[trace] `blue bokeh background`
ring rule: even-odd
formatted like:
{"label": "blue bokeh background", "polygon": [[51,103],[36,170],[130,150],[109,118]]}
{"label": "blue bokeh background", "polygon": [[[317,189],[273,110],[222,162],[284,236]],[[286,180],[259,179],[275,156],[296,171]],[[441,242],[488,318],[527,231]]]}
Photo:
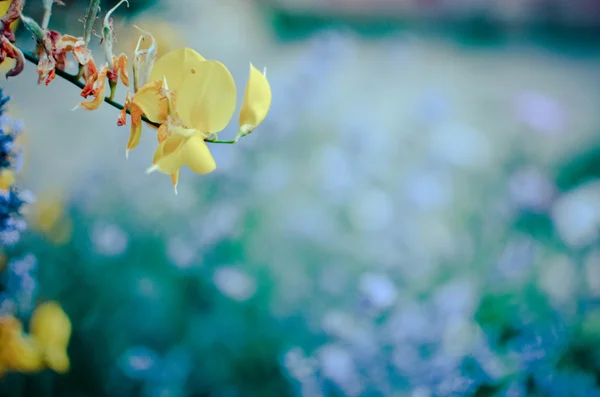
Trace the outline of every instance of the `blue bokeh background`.
{"label": "blue bokeh background", "polygon": [[[600,256],[598,237],[600,226],[600,65],[598,7],[593,1],[315,2],[222,0],[134,2],[114,15],[120,50],[129,51],[137,39],[134,23],[154,33],[164,51],[186,45],[229,66],[242,96],[249,61],[260,68],[267,66],[274,102],[265,124],[236,145],[211,145],[218,169],[205,177],[182,171],[178,197],[174,195],[168,176],[144,174],[156,144],[153,129],[145,129],[140,147],[124,159],[128,128],[116,126],[117,111],[107,105],[94,112],[70,111],[79,101],[77,88],[57,78],[49,87],[37,86],[34,66],[2,85],[11,97],[11,114],[25,123],[25,165],[18,182],[38,196],[30,211],[30,229],[8,250],[8,272],[25,267],[32,272],[19,314],[26,317],[37,300],[57,299],[72,319],[74,331],[69,350],[73,366],[70,374],[8,375],[0,384],[1,396],[381,396],[389,397],[478,396],[600,396]],[[71,2],[56,11],[50,26],[77,34],[86,3]],[[36,2],[30,1],[26,10],[36,16]],[[236,124],[221,135],[234,137]]]}

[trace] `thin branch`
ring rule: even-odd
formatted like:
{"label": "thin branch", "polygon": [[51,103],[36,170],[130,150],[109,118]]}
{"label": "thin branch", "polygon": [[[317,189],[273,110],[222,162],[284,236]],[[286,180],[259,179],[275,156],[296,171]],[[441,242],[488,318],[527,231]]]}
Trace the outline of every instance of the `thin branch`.
{"label": "thin branch", "polygon": [[41,26],[41,28],[45,30],[48,28],[52,12],[52,8],[55,1],[56,0],[44,0],[44,12],[42,21]]}
{"label": "thin branch", "polygon": [[[81,77],[79,75],[73,75],[65,71],[60,69],[56,69],[56,75],[75,85],[81,89],[85,88],[85,84],[81,81]],[[34,64],[37,65],[39,61],[39,58],[31,52],[29,51],[22,50],[25,59]],[[108,97],[104,97],[104,102],[117,109],[120,110],[124,109],[124,106],[120,103],[113,100]],[[205,139],[206,142],[221,144],[233,144],[237,143],[237,139],[231,140],[217,140]],[[142,116],[142,120],[148,124],[156,127],[160,127],[160,124],[153,122],[146,118],[146,116]],[[129,108],[126,113],[130,114]]]}
{"label": "thin branch", "polygon": [[86,49],[91,39],[93,27],[97,17],[97,13],[99,9],[99,5],[100,1],[98,0],[90,0],[90,2],[87,14],[85,18],[84,27],[84,45]]}
{"label": "thin branch", "polygon": [[51,8],[46,8],[45,10],[44,8],[44,13],[42,23],[41,25],[43,29],[47,29],[49,25],[51,14]]}

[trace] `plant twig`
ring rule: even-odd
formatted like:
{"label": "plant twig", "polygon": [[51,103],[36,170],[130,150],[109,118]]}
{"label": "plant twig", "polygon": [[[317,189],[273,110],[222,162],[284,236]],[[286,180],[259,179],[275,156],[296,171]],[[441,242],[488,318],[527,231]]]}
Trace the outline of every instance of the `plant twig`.
{"label": "plant twig", "polygon": [[45,30],[48,28],[52,12],[52,8],[54,3],[55,3],[55,0],[44,0],[43,5],[44,3],[44,11],[43,18],[41,26],[42,29]]}
{"label": "plant twig", "polygon": [[90,0],[89,8],[88,9],[84,24],[84,45],[86,49],[90,41],[93,29],[93,26],[96,20],[97,14],[99,7],[100,0]]}
{"label": "plant twig", "polygon": [[[56,75],[60,77],[73,84],[81,89],[85,88],[85,84],[81,81],[81,76],[71,74],[65,71],[60,69],[56,69]],[[39,61],[39,58],[31,52],[29,51],[22,50],[25,59],[34,64],[37,65]],[[104,102],[117,109],[121,110],[125,107],[120,103],[115,101],[108,97],[104,97]],[[237,143],[238,139],[230,140],[225,140],[205,139],[205,141],[210,143],[225,144],[233,144]],[[148,124],[156,127],[160,127],[160,124],[153,122],[146,118],[146,116],[142,116],[142,120]],[[130,112],[128,108],[127,113],[129,114]]]}

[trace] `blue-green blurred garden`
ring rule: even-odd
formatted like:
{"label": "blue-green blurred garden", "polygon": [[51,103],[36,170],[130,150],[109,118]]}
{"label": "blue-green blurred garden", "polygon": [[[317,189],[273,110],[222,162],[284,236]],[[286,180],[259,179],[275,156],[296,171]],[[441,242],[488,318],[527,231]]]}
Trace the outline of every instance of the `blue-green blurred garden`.
{"label": "blue-green blurred garden", "polygon": [[[20,76],[1,82],[3,95],[11,97],[0,119],[2,131],[20,131],[19,190],[0,197],[5,212],[20,207],[24,218],[6,220],[0,315],[12,314],[26,322],[39,301],[58,301],[72,322],[68,374],[7,372],[0,381],[1,397],[286,397],[390,397],[499,396],[600,397],[600,4],[595,1],[364,1],[132,0],[113,15],[119,51],[131,51],[139,35],[133,24],[154,33],[161,52],[186,46],[227,65],[238,84],[238,97],[242,98],[250,60],[260,70],[266,66],[274,100],[266,120],[254,132],[234,145],[209,145],[218,169],[205,176],[182,170],[177,196],[167,175],[145,174],[156,145],[153,129],[145,127],[139,148],[124,157],[129,129],[116,126],[118,110],[106,105],[93,112],[72,108],[81,100],[77,88],[58,77],[48,86],[38,84],[34,65],[28,63]],[[67,1],[55,9],[49,26],[79,35],[88,0]],[[39,19],[42,1],[28,0],[24,11]],[[16,39],[29,40],[31,33],[20,27]],[[235,137],[237,125],[218,135]],[[91,46],[101,55],[98,37]],[[114,98],[123,103],[124,88]],[[117,2],[102,1],[103,10]]]}

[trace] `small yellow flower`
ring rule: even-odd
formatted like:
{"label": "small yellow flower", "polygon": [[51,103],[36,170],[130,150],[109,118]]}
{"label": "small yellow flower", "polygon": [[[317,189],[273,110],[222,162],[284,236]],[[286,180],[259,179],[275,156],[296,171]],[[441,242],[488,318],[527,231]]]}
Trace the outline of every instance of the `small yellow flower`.
{"label": "small yellow flower", "polygon": [[41,352],[35,340],[25,335],[24,336],[22,323],[17,319],[11,316],[0,317],[0,366],[2,366],[4,371],[29,372],[37,372],[43,369],[44,365]]}
{"label": "small yellow flower", "polygon": [[64,211],[65,205],[64,198],[57,194],[46,193],[41,195],[39,199],[33,204],[32,209],[29,216],[30,224],[33,230],[36,230],[42,233],[51,241],[56,244],[63,244],[69,241],[72,235],[73,225],[71,218]]}
{"label": "small yellow flower", "polygon": [[240,113],[239,122],[241,134],[246,135],[250,133],[263,122],[267,115],[271,104],[272,95],[269,83],[266,77],[266,70],[262,73],[250,63],[250,72],[248,81],[245,89],[244,100]]}
{"label": "small yellow flower", "polygon": [[179,170],[184,164],[199,174],[211,173],[216,167],[214,160],[205,143],[204,139],[224,129],[232,117],[235,110],[236,98],[236,88],[233,78],[227,68],[220,62],[206,59],[192,49],[185,48],[172,51],[157,60],[151,72],[149,82],[136,93],[133,99],[133,104],[137,103],[148,119],[161,125],[159,136],[160,143],[154,155],[153,166],[149,168],[148,172],[158,171],[170,175],[176,189]]}
{"label": "small yellow flower", "polygon": [[69,359],[67,353],[67,348],[71,334],[71,322],[66,314],[56,302],[46,302],[37,307],[32,316],[30,324],[30,332],[33,338],[42,348],[44,360],[49,368],[59,373],[64,373],[68,371],[70,366]]}

